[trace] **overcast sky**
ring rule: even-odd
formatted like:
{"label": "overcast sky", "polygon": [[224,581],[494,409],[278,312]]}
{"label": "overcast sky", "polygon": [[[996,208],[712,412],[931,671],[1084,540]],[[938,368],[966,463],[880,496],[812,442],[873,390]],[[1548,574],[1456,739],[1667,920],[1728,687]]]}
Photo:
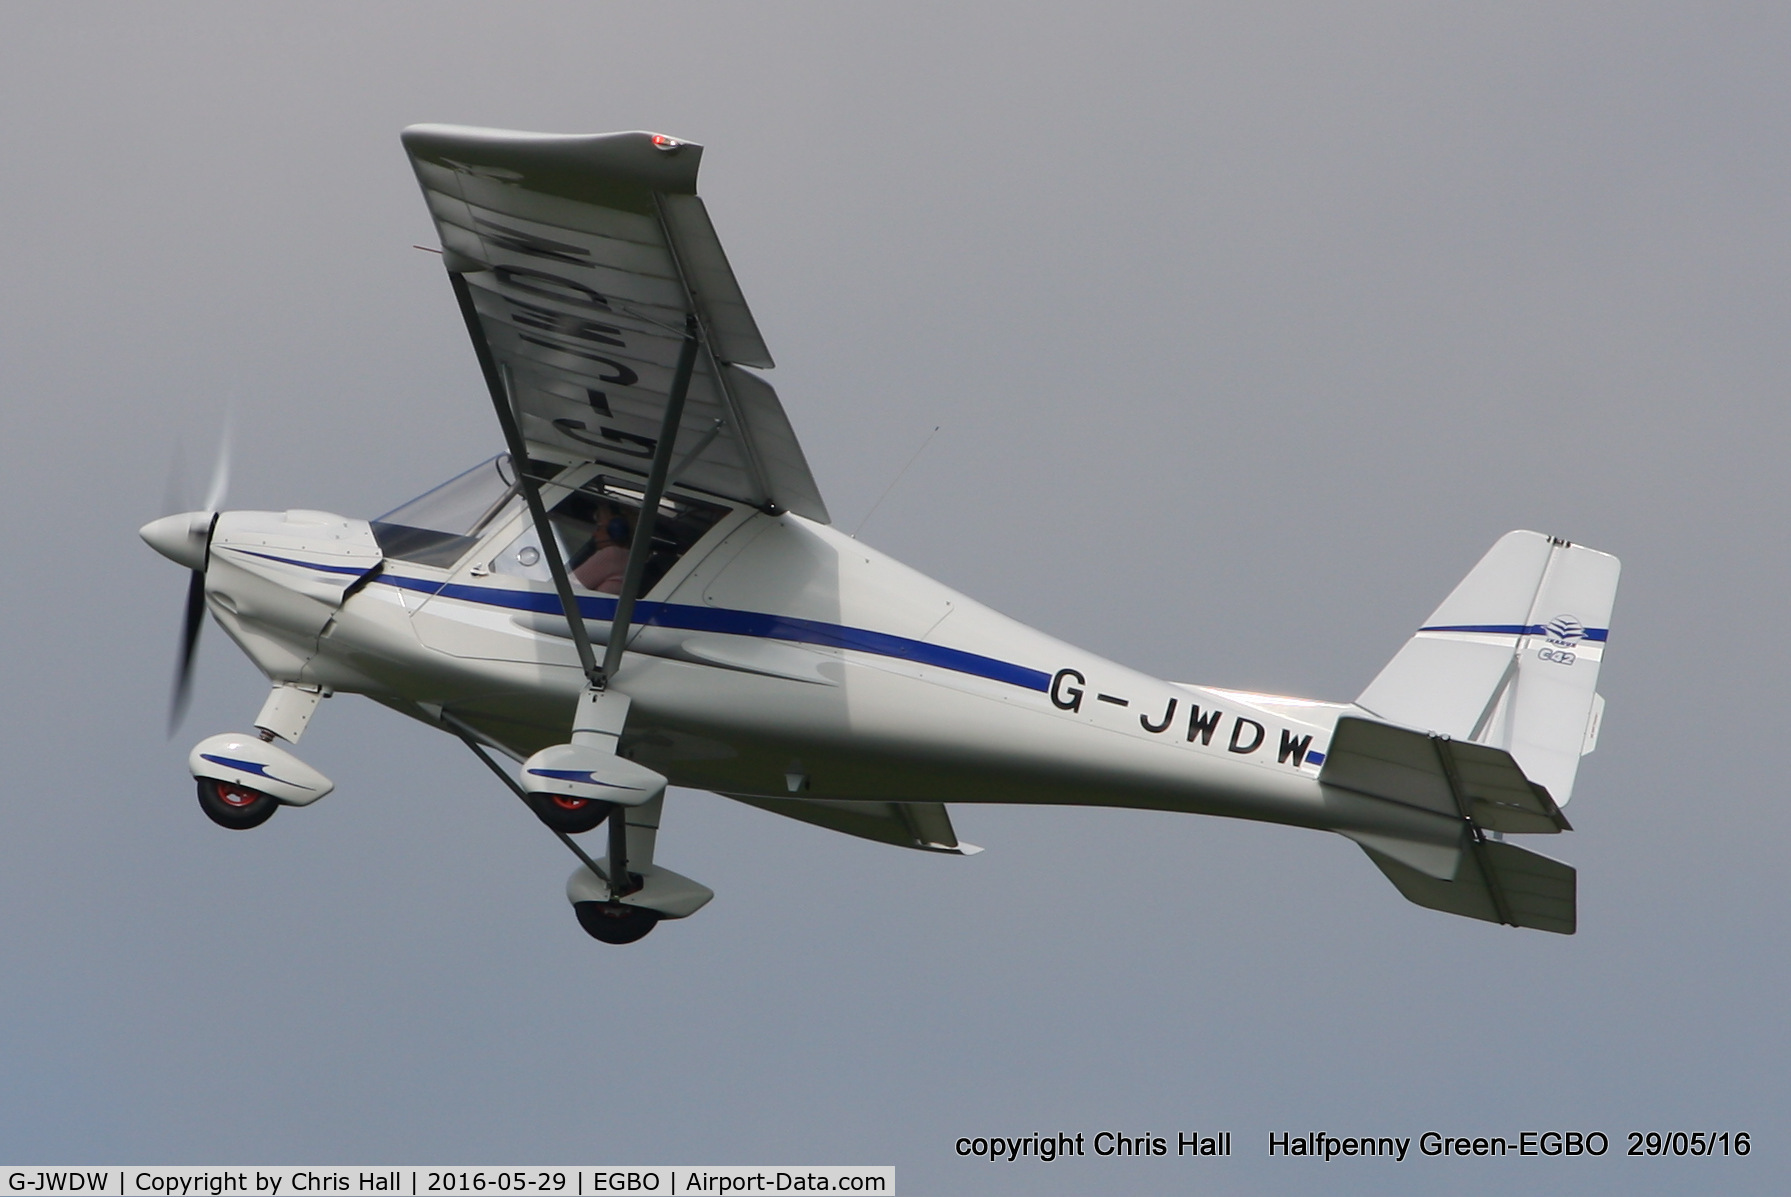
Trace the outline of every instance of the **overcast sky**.
{"label": "overcast sky", "polygon": [[[0,30],[0,209],[5,218],[0,493],[17,518],[3,688],[10,797],[0,808],[0,1152],[8,1162],[895,1163],[902,1193],[1777,1192],[1788,1147],[1785,710],[1791,262],[1791,18],[1782,5],[1270,5],[8,5]],[[458,744],[352,696],[324,705],[302,748],[339,790],[250,834],[224,833],[199,814],[183,757],[199,737],[249,725],[266,683],[213,626],[202,650],[194,711],[173,741],[162,730],[185,577],[135,538],[163,501],[175,446],[203,464],[227,408],[238,428],[231,506],[378,514],[500,446],[445,279],[397,131],[422,120],[577,133],[646,128],[705,143],[702,191],[779,367],[772,374],[837,523],[854,529],[934,425],[940,433],[863,529],[864,539],[998,609],[1115,660],[1173,679],[1349,700],[1501,532],[1530,527],[1618,554],[1625,567],[1602,684],[1609,714],[1569,810],[1577,831],[1547,847],[1580,868],[1580,933],[1572,939],[1475,923],[1409,906],[1351,843],[1313,832],[1145,812],[956,807],[972,860],[899,852],[681,790],[670,796],[658,860],[715,889],[711,907],[624,950],[586,940],[560,894],[571,862]],[[1265,1157],[1270,1132],[1506,1134],[1601,1129],[1615,1146],[1604,1160],[1313,1164]],[[952,1153],[960,1134],[1234,1132],[1231,1161],[988,1165]],[[1659,1162],[1620,1158],[1628,1130],[1751,1131],[1750,1159]]]}

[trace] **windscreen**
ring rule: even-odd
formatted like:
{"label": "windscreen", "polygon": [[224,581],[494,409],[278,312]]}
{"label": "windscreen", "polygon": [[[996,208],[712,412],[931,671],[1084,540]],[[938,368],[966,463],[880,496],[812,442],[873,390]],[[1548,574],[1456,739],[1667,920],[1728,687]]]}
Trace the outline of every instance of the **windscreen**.
{"label": "windscreen", "polygon": [[373,532],[382,552],[389,558],[445,568],[451,566],[477,543],[481,531],[512,502],[517,501],[514,472],[509,455],[498,455],[468,470],[428,492],[371,521]]}

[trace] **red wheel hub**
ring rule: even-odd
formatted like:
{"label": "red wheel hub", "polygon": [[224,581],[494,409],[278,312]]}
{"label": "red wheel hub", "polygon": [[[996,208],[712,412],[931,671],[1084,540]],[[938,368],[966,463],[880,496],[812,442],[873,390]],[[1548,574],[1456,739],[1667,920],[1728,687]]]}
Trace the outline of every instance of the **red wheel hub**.
{"label": "red wheel hub", "polygon": [[590,804],[590,799],[565,795],[552,795],[551,800],[554,806],[564,811],[580,811]]}
{"label": "red wheel hub", "polygon": [[222,803],[233,808],[245,808],[251,806],[263,796],[258,792],[229,782],[218,782],[216,786],[217,796]]}

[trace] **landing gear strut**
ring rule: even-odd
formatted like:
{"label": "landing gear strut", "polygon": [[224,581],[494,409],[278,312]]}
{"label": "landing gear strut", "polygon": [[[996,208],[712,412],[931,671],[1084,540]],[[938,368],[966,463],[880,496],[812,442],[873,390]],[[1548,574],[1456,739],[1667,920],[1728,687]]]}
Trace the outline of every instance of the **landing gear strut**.
{"label": "landing gear strut", "polygon": [[257,733],[226,733],[209,737],[189,751],[188,768],[197,781],[198,800],[205,815],[219,825],[232,830],[245,830],[264,824],[280,805],[306,806],[334,789],[329,779],[273,742],[278,738],[295,744],[326,691],[319,687],[306,688],[293,683],[275,684],[256,721]]}
{"label": "landing gear strut", "polygon": [[[652,863],[665,782],[661,775],[601,747],[576,741],[590,731],[575,724],[575,743],[546,748],[521,763],[523,779],[519,781],[494,759],[474,729],[445,711],[437,715],[444,726],[456,733],[491,772],[535,813],[581,862],[567,882],[567,896],[582,929],[595,940],[618,946],[643,939],[661,920],[688,917],[714,897],[708,888]],[[590,856],[571,835],[594,829],[608,819],[608,851],[601,861]],[[609,740],[618,738],[627,699],[611,694],[608,704],[598,695],[586,699],[593,708],[611,707],[614,717]],[[614,802],[597,794],[626,794],[634,801]]]}
{"label": "landing gear strut", "polygon": [[216,824],[231,830],[246,830],[256,827],[270,819],[281,804],[272,796],[233,782],[202,778],[197,778],[197,793],[202,812]]}

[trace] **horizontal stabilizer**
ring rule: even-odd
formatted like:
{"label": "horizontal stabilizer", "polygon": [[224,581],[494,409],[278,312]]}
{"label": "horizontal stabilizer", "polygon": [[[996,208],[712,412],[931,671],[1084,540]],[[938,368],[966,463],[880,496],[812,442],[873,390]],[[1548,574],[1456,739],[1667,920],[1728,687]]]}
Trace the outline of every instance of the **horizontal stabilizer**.
{"label": "horizontal stabilizer", "polygon": [[883,843],[929,851],[966,855],[980,853],[981,848],[958,841],[945,804],[934,802],[863,802],[726,794],[736,801],[810,824]]}
{"label": "horizontal stabilizer", "polygon": [[1454,880],[1442,880],[1362,842],[1364,851],[1409,901],[1428,908],[1476,919],[1570,935],[1576,930],[1576,871],[1570,866],[1504,842],[1480,841],[1464,833],[1464,840],[1472,840],[1460,854]]}
{"label": "horizontal stabilizer", "polygon": [[1320,783],[1448,816],[1467,819],[1479,828],[1505,833],[1547,834],[1572,829],[1546,789],[1529,781],[1509,752],[1485,745],[1443,737],[1346,715],[1339,719],[1319,776]]}

